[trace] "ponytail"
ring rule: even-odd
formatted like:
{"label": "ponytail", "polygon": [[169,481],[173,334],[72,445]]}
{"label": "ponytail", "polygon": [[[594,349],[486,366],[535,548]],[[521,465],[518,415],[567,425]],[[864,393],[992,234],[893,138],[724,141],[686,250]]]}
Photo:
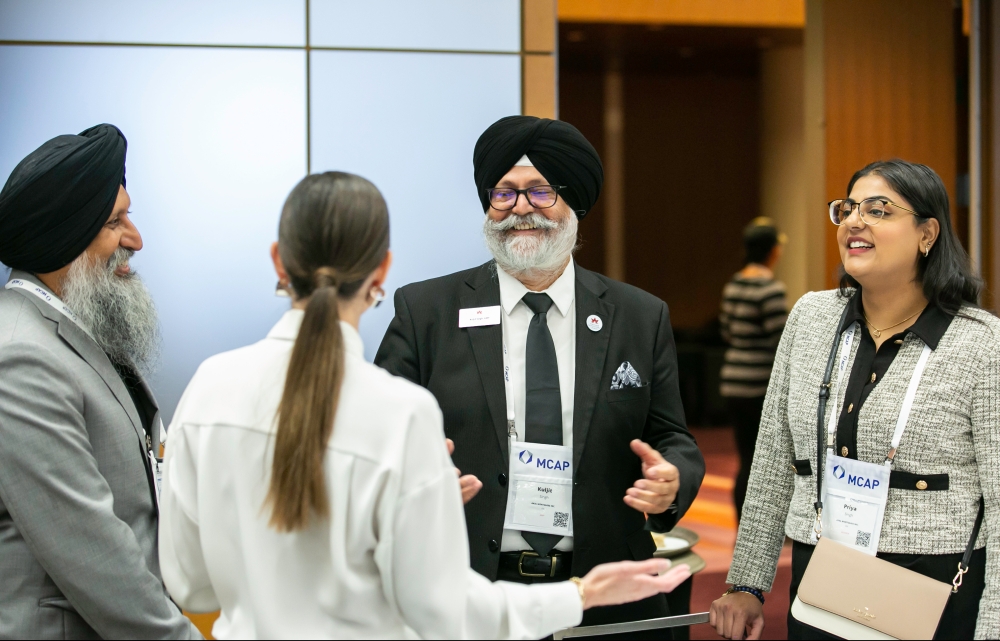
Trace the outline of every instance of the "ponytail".
{"label": "ponytail", "polygon": [[388,251],[389,235],[388,211],[380,193],[368,180],[338,171],[307,176],[293,190],[286,201],[279,227],[278,249],[296,299],[308,298],[300,330],[294,344],[278,410],[272,472],[264,507],[271,507],[270,525],[280,532],[291,532],[307,528],[313,515],[323,519],[330,515],[324,468],[324,456],[333,431],[345,366],[345,351],[338,304],[357,295],[367,278],[378,268]]}
{"label": "ponytail", "polygon": [[324,452],[332,432],[344,370],[344,343],[339,319],[336,273],[330,268],[321,268],[317,274],[318,285],[309,299],[299,333],[293,348],[280,404],[270,487],[266,502],[272,506],[271,525],[280,531],[295,531],[305,527],[312,512],[323,519],[329,513],[323,466]]}

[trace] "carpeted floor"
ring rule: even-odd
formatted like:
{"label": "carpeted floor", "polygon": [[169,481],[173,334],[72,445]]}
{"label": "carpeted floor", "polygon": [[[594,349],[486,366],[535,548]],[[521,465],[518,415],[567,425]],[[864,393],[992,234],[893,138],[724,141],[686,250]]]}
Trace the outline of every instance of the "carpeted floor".
{"label": "carpeted floor", "polygon": [[[698,532],[702,540],[692,549],[706,560],[706,569],[694,576],[690,612],[706,612],[712,603],[729,587],[725,582],[736,538],[737,522],[732,496],[733,480],[738,469],[738,458],[731,428],[714,427],[710,428],[691,428],[706,459],[706,477],[696,500],[679,525]],[[771,593],[766,595],[764,639],[787,639],[786,617],[789,605],[788,590],[790,579],[790,546],[786,545],[783,550],[776,579]],[[714,629],[707,624],[690,627],[690,639],[720,639]]]}

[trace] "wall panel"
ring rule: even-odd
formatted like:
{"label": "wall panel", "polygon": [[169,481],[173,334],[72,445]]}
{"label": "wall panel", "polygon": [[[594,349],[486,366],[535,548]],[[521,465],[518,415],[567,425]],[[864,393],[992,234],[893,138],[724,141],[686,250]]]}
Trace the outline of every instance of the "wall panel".
{"label": "wall panel", "polygon": [[[386,289],[390,296],[398,286],[476,266],[489,258],[481,234],[483,212],[473,180],[472,155],[478,135],[497,119],[520,112],[520,59],[509,55],[315,51],[311,53],[312,101],[312,171],[343,170],[365,176],[381,189],[389,205],[394,263]],[[361,328],[367,356],[372,358],[394,313],[391,303],[365,314]],[[471,91],[486,78],[490,79],[491,91]]]}
{"label": "wall panel", "polygon": [[466,0],[435,0],[431,2],[415,2],[411,0],[310,0],[310,45],[317,47],[371,48],[518,52],[520,48],[520,0],[495,0],[470,2]]}
{"label": "wall panel", "polygon": [[[114,47],[72,47],[6,46],[0,50],[0,175],[4,180],[24,156],[52,136],[76,132],[107,121],[120,127],[128,139],[127,174],[134,221],[143,235],[144,247],[133,260],[154,295],[162,321],[164,346],[161,370],[152,381],[166,420],[198,364],[212,354],[260,340],[288,305],[273,296],[275,279],[267,248],[275,238],[279,210],[288,191],[305,173],[305,90],[304,51],[289,51],[143,47],[124,50]],[[109,70],[123,82],[94,83],[94,70]]]}
{"label": "wall panel", "polygon": [[[953,213],[955,208],[956,166],[956,115],[953,29],[953,3],[949,0],[878,0],[826,0],[823,5],[826,148],[826,201],[843,196],[851,174],[871,161],[895,157],[926,164],[940,175],[951,196]],[[826,232],[826,276],[831,287],[840,261],[835,228],[831,223]],[[870,38],[871,26],[876,25],[880,37]],[[819,209],[826,203],[814,203]]]}
{"label": "wall panel", "polygon": [[305,46],[305,0],[95,0],[1,0],[0,5],[0,40],[35,41],[238,45]]}

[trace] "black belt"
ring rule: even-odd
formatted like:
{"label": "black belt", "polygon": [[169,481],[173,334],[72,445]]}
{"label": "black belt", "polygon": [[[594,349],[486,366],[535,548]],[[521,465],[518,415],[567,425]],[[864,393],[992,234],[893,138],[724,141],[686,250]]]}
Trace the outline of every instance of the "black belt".
{"label": "black belt", "polygon": [[553,550],[549,556],[540,556],[532,550],[517,552],[506,552],[500,554],[498,579],[502,579],[506,576],[515,576],[528,578],[566,580],[571,576],[572,553]]}

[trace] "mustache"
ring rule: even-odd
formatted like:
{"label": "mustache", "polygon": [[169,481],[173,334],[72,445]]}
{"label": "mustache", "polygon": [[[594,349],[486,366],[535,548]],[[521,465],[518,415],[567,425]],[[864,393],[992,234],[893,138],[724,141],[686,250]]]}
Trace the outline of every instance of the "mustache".
{"label": "mustache", "polygon": [[498,232],[508,231],[518,224],[528,223],[540,229],[549,230],[557,229],[560,225],[557,221],[553,221],[540,214],[532,213],[531,214],[523,215],[512,214],[500,221],[488,220],[488,224],[493,231]]}
{"label": "mustache", "polygon": [[136,251],[120,247],[108,258],[106,265],[107,270],[112,272],[128,263],[134,255]]}

